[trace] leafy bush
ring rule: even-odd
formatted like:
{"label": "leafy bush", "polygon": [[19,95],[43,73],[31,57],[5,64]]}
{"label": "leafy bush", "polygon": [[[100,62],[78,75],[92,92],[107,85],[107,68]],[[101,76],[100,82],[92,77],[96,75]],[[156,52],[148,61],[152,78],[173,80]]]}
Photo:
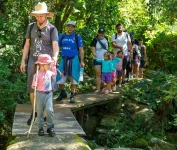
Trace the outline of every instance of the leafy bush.
{"label": "leafy bush", "polygon": [[166,30],[165,30],[161,32],[156,30],[153,36],[153,32],[147,31],[146,36],[146,38],[149,38],[149,40],[147,43],[147,53],[149,60],[149,68],[153,70],[157,70],[160,69],[167,72],[168,73],[175,74],[177,69],[177,47],[176,43],[177,39],[177,33],[170,33]]}
{"label": "leafy bush", "polygon": [[132,84],[127,84],[123,90],[123,93],[131,99],[139,102],[148,104],[149,108],[155,111],[156,115],[159,117],[159,121],[163,120],[165,124],[163,128],[168,129],[172,127],[173,124],[174,126],[176,121],[175,121],[173,115],[177,112],[175,112],[177,104],[177,86],[176,81],[177,83],[177,79],[175,76],[159,71],[154,72],[150,73],[150,79],[152,80],[146,79],[138,80],[134,80]]}
{"label": "leafy bush", "polygon": [[[143,146],[143,148],[147,147],[147,141],[151,138],[155,136],[156,137],[161,137],[162,139],[162,135],[160,129],[155,131],[155,130],[150,131],[152,132],[147,133],[145,129],[146,128],[143,124],[142,122],[144,122],[144,118],[138,118],[134,119],[134,122],[127,118],[122,119],[118,116],[116,120],[115,121],[115,125],[108,130],[107,131],[105,137],[107,142],[101,143],[102,145],[110,148],[121,147],[137,147],[137,140],[141,139],[141,142],[143,141],[144,141],[143,144],[141,143],[141,147]],[[100,138],[99,139],[100,134],[97,138],[96,136],[96,141],[100,144],[99,142]],[[138,148],[140,148],[139,146]],[[140,146],[140,143],[139,144]]]}
{"label": "leafy bush", "polygon": [[24,100],[25,102],[27,98],[25,86],[27,85],[24,82],[24,76],[20,74],[16,73],[12,73],[12,71],[7,64],[5,65],[4,63],[0,63],[0,81],[1,79],[0,88],[0,100],[1,98],[0,105],[0,123],[4,121],[8,118],[10,119],[8,115],[9,114],[13,113],[16,103],[24,103]]}

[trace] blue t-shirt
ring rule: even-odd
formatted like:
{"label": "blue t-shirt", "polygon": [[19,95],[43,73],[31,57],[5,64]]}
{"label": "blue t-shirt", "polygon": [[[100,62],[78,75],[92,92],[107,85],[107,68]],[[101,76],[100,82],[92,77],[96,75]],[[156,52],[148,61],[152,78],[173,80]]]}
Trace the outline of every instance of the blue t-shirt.
{"label": "blue t-shirt", "polygon": [[113,71],[113,65],[111,61],[111,60],[104,61],[106,60],[96,58],[96,59],[98,62],[102,62],[102,72],[104,73],[108,73]]}
{"label": "blue t-shirt", "polygon": [[114,55],[114,59],[112,61],[113,67],[113,71],[116,71],[116,65],[119,61],[120,63],[120,59],[115,56]]}
{"label": "blue t-shirt", "polygon": [[[60,34],[58,42],[59,47],[62,47],[62,56],[68,56],[70,57],[75,56],[79,54],[79,49],[78,51],[77,44],[75,38],[75,33],[73,33],[69,35],[65,34],[63,39],[61,42],[61,39],[63,35],[64,34]],[[82,39],[80,35],[78,35],[78,47],[82,47],[83,45]],[[62,45],[60,44],[62,41]]]}

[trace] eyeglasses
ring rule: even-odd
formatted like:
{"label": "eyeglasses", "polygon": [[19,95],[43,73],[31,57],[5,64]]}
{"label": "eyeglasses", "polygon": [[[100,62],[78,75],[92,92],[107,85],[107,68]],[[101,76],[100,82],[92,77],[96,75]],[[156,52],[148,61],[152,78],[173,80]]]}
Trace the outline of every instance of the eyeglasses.
{"label": "eyeglasses", "polygon": [[37,32],[38,38],[41,38],[42,37],[41,33],[41,29],[38,28]]}

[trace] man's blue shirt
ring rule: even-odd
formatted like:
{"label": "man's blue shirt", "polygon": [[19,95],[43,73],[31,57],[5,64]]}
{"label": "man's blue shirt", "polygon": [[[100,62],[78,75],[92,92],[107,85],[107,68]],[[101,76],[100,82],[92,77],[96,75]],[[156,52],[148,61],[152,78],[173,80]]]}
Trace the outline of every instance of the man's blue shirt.
{"label": "man's blue shirt", "polygon": [[[78,35],[78,43],[78,47],[77,46],[77,44],[75,38],[75,34],[77,33],[73,33],[69,35],[65,34],[64,33],[64,37],[62,41],[61,40],[61,39],[63,35],[62,33],[59,37],[58,43],[59,47],[62,47],[62,56],[68,56],[70,57],[75,56],[79,54],[79,50],[78,49],[79,46],[80,47],[84,46],[83,45],[82,39],[80,35]],[[61,42],[59,42],[60,40]],[[62,46],[61,44],[62,43]]]}

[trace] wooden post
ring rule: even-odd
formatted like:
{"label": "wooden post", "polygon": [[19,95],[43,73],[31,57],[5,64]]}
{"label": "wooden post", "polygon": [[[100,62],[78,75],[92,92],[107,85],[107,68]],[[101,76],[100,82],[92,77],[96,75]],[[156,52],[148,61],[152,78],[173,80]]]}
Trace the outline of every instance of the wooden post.
{"label": "wooden post", "polygon": [[80,110],[76,112],[76,118],[81,127],[83,126],[83,122],[84,114],[84,109],[82,110]]}

